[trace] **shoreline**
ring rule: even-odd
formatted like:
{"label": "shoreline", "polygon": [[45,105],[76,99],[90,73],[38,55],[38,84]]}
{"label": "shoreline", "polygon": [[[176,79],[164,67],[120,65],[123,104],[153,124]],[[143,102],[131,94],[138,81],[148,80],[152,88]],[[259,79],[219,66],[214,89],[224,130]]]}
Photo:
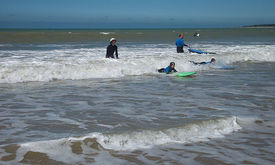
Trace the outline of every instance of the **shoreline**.
{"label": "shoreline", "polygon": [[275,26],[258,26],[252,27],[254,26],[250,27],[251,26],[247,27],[241,27],[244,28],[249,28],[254,29],[252,28],[258,29],[262,29],[260,28],[264,29],[269,28],[267,29],[274,28],[275,28]]}
{"label": "shoreline", "polygon": [[257,25],[254,25],[242,26],[242,28],[275,28],[275,24],[261,24]]}

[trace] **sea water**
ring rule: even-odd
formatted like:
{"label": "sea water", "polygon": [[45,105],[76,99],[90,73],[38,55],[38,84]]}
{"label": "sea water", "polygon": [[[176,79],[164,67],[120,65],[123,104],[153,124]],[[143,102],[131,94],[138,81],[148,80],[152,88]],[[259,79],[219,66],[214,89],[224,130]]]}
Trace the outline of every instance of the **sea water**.
{"label": "sea water", "polygon": [[[0,164],[111,164],[239,164],[274,164],[275,130],[275,33],[275,29],[217,29],[111,30],[1,30],[0,36]],[[215,54],[190,54],[186,48],[183,54],[176,54],[175,41],[179,32],[185,32],[185,42],[195,49],[217,53]],[[168,66],[173,60],[176,64],[176,69],[180,72],[196,71],[196,76],[180,78],[172,74],[159,74],[156,69]],[[109,37],[116,37],[120,59],[108,59],[104,58]],[[193,65],[190,61],[200,62],[208,61],[212,58],[216,59],[215,65]],[[201,37],[192,37],[194,32],[199,32]]]}

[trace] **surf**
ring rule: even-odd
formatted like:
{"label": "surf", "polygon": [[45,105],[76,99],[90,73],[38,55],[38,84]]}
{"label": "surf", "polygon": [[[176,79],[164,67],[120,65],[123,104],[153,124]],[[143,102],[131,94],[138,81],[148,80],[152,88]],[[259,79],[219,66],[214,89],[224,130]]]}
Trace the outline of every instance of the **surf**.
{"label": "surf", "polygon": [[[81,48],[75,48],[75,45],[71,45],[71,49],[67,44],[65,49],[59,47],[54,49],[44,50],[41,47],[36,50],[1,50],[0,53],[2,57],[0,63],[0,83],[12,83],[37,81],[46,82],[57,80],[77,80],[99,78],[119,78],[127,76],[154,75],[157,75],[156,70],[167,66],[173,60],[176,64],[176,69],[181,72],[195,72],[203,70],[211,70],[211,67],[199,66],[194,66],[188,61],[194,61],[198,62],[205,61],[209,61],[213,56],[217,61],[217,68],[223,68],[228,65],[232,65],[236,63],[249,61],[256,62],[275,62],[275,49],[273,45],[223,45],[209,44],[204,45],[209,51],[218,52],[214,55],[209,55],[205,54],[199,55],[190,54],[187,52],[183,54],[176,54],[174,45],[154,44],[144,44],[138,45],[126,44],[126,46],[119,46],[119,60],[113,59],[108,59],[104,58],[106,49],[105,47]],[[199,47],[199,45],[194,45],[195,47]]]}

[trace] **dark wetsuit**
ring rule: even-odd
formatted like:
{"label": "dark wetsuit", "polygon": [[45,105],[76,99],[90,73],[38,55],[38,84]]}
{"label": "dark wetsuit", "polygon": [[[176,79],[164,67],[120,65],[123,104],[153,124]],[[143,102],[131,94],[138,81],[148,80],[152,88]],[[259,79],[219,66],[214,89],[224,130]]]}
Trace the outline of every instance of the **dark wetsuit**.
{"label": "dark wetsuit", "polygon": [[210,64],[211,62],[212,61],[208,62],[199,62],[189,61],[195,65],[201,65]]}
{"label": "dark wetsuit", "polygon": [[106,58],[114,58],[114,52],[116,52],[116,57],[118,60],[118,54],[117,47],[115,44],[114,46],[110,44],[107,48],[106,54]]}

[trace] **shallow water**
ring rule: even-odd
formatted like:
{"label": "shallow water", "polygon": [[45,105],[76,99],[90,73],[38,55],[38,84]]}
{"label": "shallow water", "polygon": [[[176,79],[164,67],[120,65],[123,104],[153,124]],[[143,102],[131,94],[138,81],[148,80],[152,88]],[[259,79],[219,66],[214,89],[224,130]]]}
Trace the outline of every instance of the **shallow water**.
{"label": "shallow water", "polygon": [[[104,59],[105,47],[98,43],[72,44],[37,44],[3,45],[0,51],[1,56],[0,65],[0,164],[158,164],[274,164],[275,102],[275,48],[272,43],[268,44],[251,42],[247,43],[217,42],[205,41],[206,43],[193,43],[192,46],[216,53],[216,55],[176,54],[174,44],[160,43],[136,43],[121,42],[119,46],[120,60]],[[197,71],[196,76],[192,77],[179,78],[174,75],[158,74],[155,69],[168,65],[170,61],[175,61],[177,71]],[[218,62],[213,66],[194,66],[188,61],[208,61],[214,56]]]}

